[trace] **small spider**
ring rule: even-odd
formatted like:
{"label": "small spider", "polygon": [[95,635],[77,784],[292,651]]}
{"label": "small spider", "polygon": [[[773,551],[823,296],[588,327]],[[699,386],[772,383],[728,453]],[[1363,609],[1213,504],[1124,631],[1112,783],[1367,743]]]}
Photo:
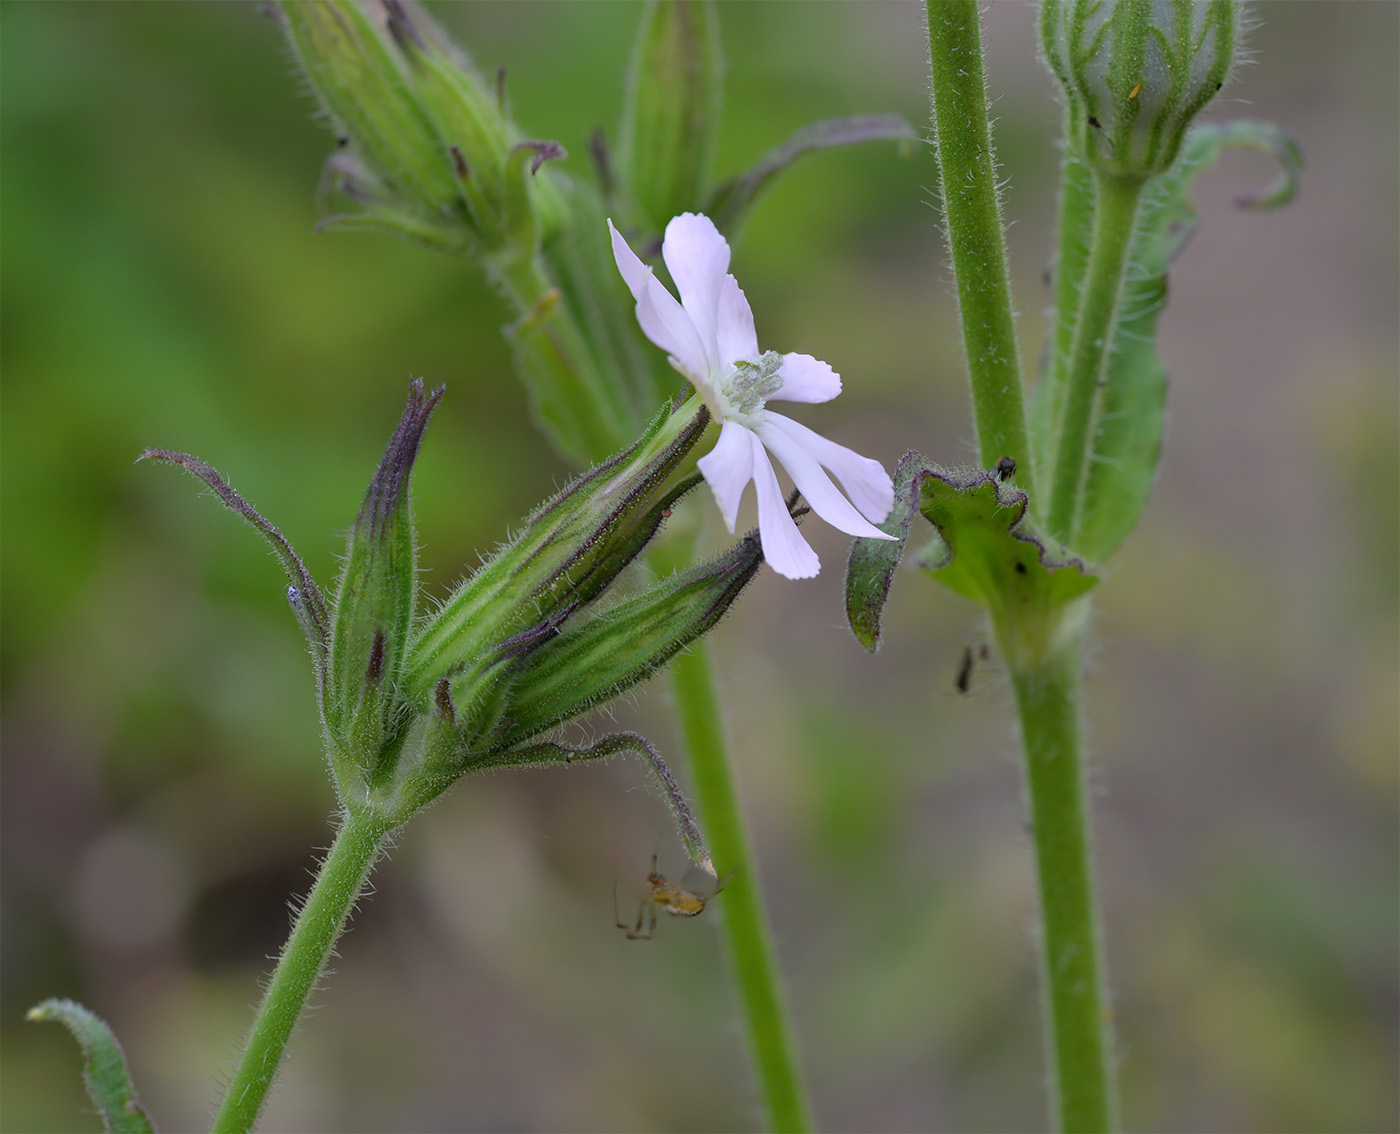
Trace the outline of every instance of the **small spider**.
{"label": "small spider", "polygon": [[675,882],[670,881],[657,871],[658,855],[653,855],[652,868],[646,879],[647,892],[641,902],[635,925],[630,926],[623,922],[617,909],[617,893],[615,884],[615,919],[617,928],[624,930],[629,940],[648,940],[653,937],[657,922],[657,909],[664,909],[673,916],[686,917],[697,917],[709,902],[723,890],[733,875],[733,870],[717,883],[711,893],[702,896]]}

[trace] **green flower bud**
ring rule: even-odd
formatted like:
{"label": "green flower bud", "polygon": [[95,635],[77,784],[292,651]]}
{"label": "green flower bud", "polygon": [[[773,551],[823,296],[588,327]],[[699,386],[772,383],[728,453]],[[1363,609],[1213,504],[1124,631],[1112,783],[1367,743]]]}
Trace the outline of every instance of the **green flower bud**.
{"label": "green flower bud", "polygon": [[1040,19],[1041,42],[1046,62],[1063,89],[1068,107],[1070,151],[1103,173],[1129,179],[1144,179],[1163,172],[1174,163],[1190,121],[1212,100],[1230,76],[1241,32],[1241,5],[1233,0],[1042,0]]}
{"label": "green flower bud", "polygon": [[506,115],[500,93],[487,87],[468,60],[417,5],[391,0],[370,7],[352,0],[283,0],[282,18],[304,71],[341,132],[342,149],[327,164],[327,183],[361,205],[360,212],[326,218],[322,226],[386,229],[428,245],[452,251],[468,250],[499,266],[530,257],[537,248],[545,217],[554,219],[558,210],[551,189],[535,180],[541,163],[566,156],[559,143],[520,141]]}
{"label": "green flower bud", "polygon": [[514,688],[504,711],[509,724],[496,745],[507,750],[613,699],[653,674],[676,654],[716,624],[764,562],[757,533],[751,533],[732,549],[709,563],[658,582],[648,590],[601,613],[531,654],[516,674]]}
{"label": "green flower bud", "polygon": [[413,642],[403,677],[410,696],[424,699],[444,677],[450,679],[453,704],[468,705],[494,685],[504,657],[518,655],[557,632],[555,620],[594,600],[652,539],[674,502],[700,480],[692,452],[711,419],[697,397],[678,409],[664,408],[635,445],[584,474],[528,517],[516,538],[458,588]]}
{"label": "green flower bud", "polygon": [[632,207],[631,226],[649,235],[659,235],[671,217],[700,208],[708,190],[719,117],[722,69],[717,12],[713,0],[648,0],[633,53],[622,120],[619,169]]}
{"label": "green flower bud", "polygon": [[443,391],[427,395],[420,379],[411,384],[407,407],[369,487],[351,534],[336,599],[329,660],[322,689],[322,710],[327,733],[341,756],[363,769],[379,759],[383,745],[398,743],[404,718],[399,699],[399,683],[415,614],[417,559],[408,492],[411,471],[424,431]]}
{"label": "green flower bud", "polygon": [[355,0],[289,0],[281,7],[282,21],[302,68],[331,116],[340,136],[358,161],[342,161],[338,167],[346,175],[361,174],[355,188],[359,195],[408,209],[419,223],[439,224],[450,220],[458,207],[459,190],[451,162],[405,73],[375,22]]}

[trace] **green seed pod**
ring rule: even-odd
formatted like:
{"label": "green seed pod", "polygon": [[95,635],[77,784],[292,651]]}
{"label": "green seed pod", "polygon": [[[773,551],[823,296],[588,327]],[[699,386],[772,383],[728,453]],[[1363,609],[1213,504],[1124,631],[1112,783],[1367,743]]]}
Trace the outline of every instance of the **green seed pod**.
{"label": "green seed pod", "polygon": [[1174,163],[1190,121],[1212,100],[1231,75],[1241,33],[1241,5],[1233,0],[1043,0],[1040,15],[1041,42],[1045,60],[1064,91],[1068,109],[1068,136],[1071,152],[1104,174],[1140,181],[1165,171]]}

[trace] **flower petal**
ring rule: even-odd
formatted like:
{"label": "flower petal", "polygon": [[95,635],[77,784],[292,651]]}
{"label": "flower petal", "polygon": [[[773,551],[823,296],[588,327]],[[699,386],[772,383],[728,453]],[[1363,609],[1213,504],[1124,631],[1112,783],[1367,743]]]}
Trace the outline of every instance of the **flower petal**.
{"label": "flower petal", "polygon": [[696,463],[710,487],[730,534],[734,532],[740,503],[745,489],[754,476],[754,457],[750,431],[736,422],[724,422],[718,441],[712,451]]}
{"label": "flower petal", "polygon": [[730,248],[711,220],[702,214],[684,213],[672,219],[667,225],[662,246],[663,259],[678,289],[683,306],[690,315],[705,346],[711,371],[719,370],[724,363],[717,351],[717,334],[720,291],[727,274],[730,260]]}
{"label": "flower petal", "polygon": [[802,435],[789,432],[788,427],[797,424],[780,415],[767,413],[758,434],[763,443],[781,463],[814,511],[831,525],[850,535],[866,538],[892,539],[868,522],[836,488],[821,467],[816,457],[804,447]]}
{"label": "flower petal", "polygon": [[634,298],[640,301],[646,276],[650,269],[633,251],[609,218],[607,222],[611,237],[611,244],[616,264]]}
{"label": "flower petal", "polygon": [[[878,461],[864,457],[850,449],[835,443],[797,422],[782,415],[769,412],[765,414],[765,442],[775,430],[833,474],[861,514],[873,523],[883,521],[893,507],[893,485],[889,475]],[[816,509],[816,503],[809,495],[809,500]]]}
{"label": "flower petal", "polygon": [[757,360],[760,354],[751,307],[733,275],[726,275],[721,285],[719,296],[716,333],[719,365],[723,369],[739,359]]}
{"label": "flower petal", "polygon": [[828,364],[806,354],[789,353],[784,355],[779,374],[784,380],[783,385],[778,391],[770,395],[768,400],[783,400],[805,403],[820,403],[834,399],[842,390],[840,377]]}
{"label": "flower petal", "polygon": [[609,220],[614,257],[620,272],[637,302],[636,315],[638,322],[647,338],[676,359],[688,377],[702,380],[711,373],[708,356],[703,341],[690,315],[668,290],[656,279],[653,270],[637,257],[625,240]]}
{"label": "flower petal", "polygon": [[760,540],[765,559],[777,573],[788,578],[811,578],[820,571],[820,563],[816,554],[801,535],[789,512],[775,473],[758,437],[746,430],[751,441],[754,478],[758,501]]}

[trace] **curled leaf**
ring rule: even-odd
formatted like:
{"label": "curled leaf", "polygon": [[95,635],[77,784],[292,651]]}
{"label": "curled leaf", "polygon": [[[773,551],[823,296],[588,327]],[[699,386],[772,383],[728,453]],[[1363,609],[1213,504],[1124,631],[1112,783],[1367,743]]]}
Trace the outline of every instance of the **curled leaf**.
{"label": "curled leaf", "polygon": [[110,1027],[100,1018],[80,1004],[68,999],[49,999],[30,1009],[26,1016],[29,1021],[56,1021],[66,1026],[82,1048],[85,1059],[83,1075],[88,1093],[103,1119],[106,1130],[115,1134],[152,1134],[153,1125],[139,1104],[122,1049]]}
{"label": "curled leaf", "polygon": [[749,170],[725,181],[714,189],[702,211],[711,218],[722,233],[732,234],[738,227],[748,210],[769,182],[803,156],[816,151],[870,141],[889,140],[910,144],[918,140],[918,135],[904,118],[895,114],[872,114],[817,121],[797,130],[784,142],[767,153]]}

